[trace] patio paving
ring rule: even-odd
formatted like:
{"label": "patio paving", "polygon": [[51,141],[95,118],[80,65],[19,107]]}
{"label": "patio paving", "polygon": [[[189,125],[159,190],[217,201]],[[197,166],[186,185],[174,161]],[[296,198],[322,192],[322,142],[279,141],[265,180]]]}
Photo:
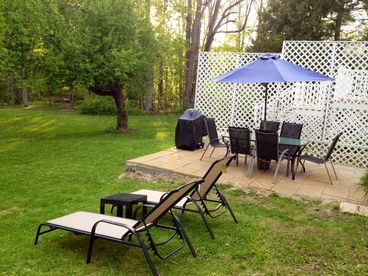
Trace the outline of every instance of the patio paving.
{"label": "patio paving", "polygon": [[[229,184],[247,191],[254,191],[267,194],[273,192],[283,196],[311,200],[320,200],[330,202],[348,202],[366,205],[363,200],[363,192],[358,184],[361,177],[364,173],[366,169],[339,165],[335,165],[339,180],[333,179],[334,185],[330,184],[327,174],[323,165],[318,166],[312,163],[306,163],[306,173],[301,173],[299,169],[296,175],[296,180],[286,177],[286,166],[287,162],[283,160],[278,176],[276,184],[272,184],[272,180],[276,162],[272,162],[271,169],[264,172],[257,169],[255,164],[254,168],[252,178],[247,178],[247,165],[244,164],[244,157],[239,157],[239,166],[237,167],[235,162],[231,163],[226,173],[221,176],[219,182]],[[186,151],[173,148],[127,161],[125,172],[130,175],[136,176],[143,175],[151,175],[156,178],[163,178],[167,180],[178,180],[189,178],[202,177],[213,161],[223,157],[225,152],[221,149],[216,149],[212,157],[208,157],[211,149],[209,149],[202,161],[200,158],[204,149],[193,151]],[[249,156],[247,161],[250,162]]]}

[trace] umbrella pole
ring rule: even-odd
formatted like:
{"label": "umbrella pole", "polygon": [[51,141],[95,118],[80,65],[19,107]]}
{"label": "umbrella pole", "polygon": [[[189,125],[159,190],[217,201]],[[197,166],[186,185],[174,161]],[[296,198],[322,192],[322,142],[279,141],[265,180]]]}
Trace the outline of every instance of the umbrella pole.
{"label": "umbrella pole", "polygon": [[265,87],[265,95],[264,110],[264,121],[266,121],[267,113],[267,95],[268,89],[268,85],[266,82]]}

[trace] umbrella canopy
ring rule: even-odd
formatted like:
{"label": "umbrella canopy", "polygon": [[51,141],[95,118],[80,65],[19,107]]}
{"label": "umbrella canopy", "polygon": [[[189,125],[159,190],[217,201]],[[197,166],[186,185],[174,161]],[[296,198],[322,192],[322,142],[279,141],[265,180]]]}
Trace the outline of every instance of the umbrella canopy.
{"label": "umbrella canopy", "polygon": [[322,81],[332,81],[335,79],[297,65],[281,59],[277,56],[270,54],[266,54],[261,56],[256,60],[217,77],[212,80],[221,83],[260,83],[265,84],[266,89],[265,98],[265,110],[264,119],[266,120],[267,90],[267,84],[270,83],[297,82],[308,82],[313,81],[317,82]]}

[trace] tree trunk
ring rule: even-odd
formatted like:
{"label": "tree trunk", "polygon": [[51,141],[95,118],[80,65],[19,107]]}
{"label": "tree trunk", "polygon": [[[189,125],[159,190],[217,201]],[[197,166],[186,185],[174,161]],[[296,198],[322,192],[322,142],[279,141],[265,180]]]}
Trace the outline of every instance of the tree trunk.
{"label": "tree trunk", "polygon": [[116,90],[114,93],[114,98],[117,109],[117,130],[123,131],[127,131],[128,129],[128,115],[125,109],[125,100],[123,96],[123,94],[120,87],[116,89]]}
{"label": "tree trunk", "polygon": [[191,79],[189,70],[190,70],[191,47],[192,41],[191,43],[192,31],[192,24],[193,20],[192,13],[192,0],[188,0],[187,8],[186,23],[186,27],[185,38],[186,46],[187,48],[185,57],[186,57],[185,65],[186,70],[185,79],[184,96],[185,100],[185,105],[187,108],[189,102],[191,85]]}
{"label": "tree trunk", "polygon": [[215,29],[216,22],[218,17],[219,11],[221,4],[221,0],[216,0],[214,7],[210,10],[209,18],[208,21],[209,21],[208,26],[208,30],[206,40],[204,46],[204,51],[210,51],[211,46],[214,39],[215,33],[214,29]]}
{"label": "tree trunk", "polygon": [[[154,87],[154,79],[153,64],[148,70],[145,75],[145,111],[150,111],[152,107],[152,102]],[[151,12],[151,2],[150,0],[146,0],[146,16],[149,21],[150,21],[151,15],[150,10]]]}
{"label": "tree trunk", "polygon": [[101,96],[110,96],[114,98],[117,110],[117,125],[116,129],[120,131],[127,131],[128,129],[128,115],[125,106],[125,98],[122,89],[121,85],[117,83],[112,83],[114,84],[110,84],[103,86],[96,85],[94,86],[89,88],[89,91]]}
{"label": "tree trunk", "polygon": [[150,111],[152,107],[152,100],[154,87],[153,83],[154,79],[153,74],[153,68],[150,68],[145,77],[145,91],[146,89],[145,98],[145,111]]}
{"label": "tree trunk", "polygon": [[193,107],[194,103],[194,96],[195,78],[196,70],[195,66],[197,62],[199,52],[200,36],[201,25],[202,7],[202,0],[197,0],[196,7],[196,11],[192,29],[191,34],[191,42],[189,55],[187,56],[186,81],[185,85],[186,107],[188,108]]}
{"label": "tree trunk", "polygon": [[159,66],[159,74],[157,88],[158,106],[158,110],[161,110],[162,108],[163,89],[163,84],[164,72],[163,65],[162,61],[160,61]]}
{"label": "tree trunk", "polygon": [[22,103],[23,107],[28,107],[28,93],[27,89],[23,88],[22,91]]}
{"label": "tree trunk", "polygon": [[[28,93],[26,88],[23,88],[21,94],[22,104],[24,107],[28,107]],[[22,76],[23,80],[24,80],[26,76],[25,75],[25,67],[23,67],[22,70]]]}
{"label": "tree trunk", "polygon": [[345,6],[344,8],[345,2],[345,0],[338,0],[336,4],[336,11],[337,15],[335,20],[334,29],[334,40],[337,41],[341,39],[341,29],[343,20],[343,16],[345,11]]}

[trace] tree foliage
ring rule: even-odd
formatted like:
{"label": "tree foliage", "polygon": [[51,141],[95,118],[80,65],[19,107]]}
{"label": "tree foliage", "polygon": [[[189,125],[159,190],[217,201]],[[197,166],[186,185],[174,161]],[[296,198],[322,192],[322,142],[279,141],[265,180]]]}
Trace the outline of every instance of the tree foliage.
{"label": "tree foliage", "polygon": [[301,1],[289,0],[269,0],[267,6],[259,13],[257,33],[257,37],[253,44],[252,50],[262,52],[280,52],[283,40],[317,40],[330,39],[341,40],[341,36],[342,26],[353,21],[352,13],[357,6],[357,1],[351,0],[305,0]]}
{"label": "tree foliage", "polygon": [[281,52],[282,42],[285,40],[320,40],[329,37],[329,33],[326,22],[322,19],[328,15],[330,11],[331,0],[325,0],[297,1],[293,0],[269,0],[267,5],[259,14],[259,21],[257,31],[257,37],[253,45],[253,51],[262,52]]}
{"label": "tree foliage", "polygon": [[118,112],[118,121],[117,128],[124,130],[128,128],[126,111],[124,104],[127,93],[133,96],[143,92],[142,79],[145,73],[153,66],[155,55],[155,40],[149,20],[144,15],[144,10],[133,1],[125,0],[115,0],[105,1],[101,0],[91,1],[70,1],[59,1],[53,9],[57,14],[53,29],[58,31],[53,33],[54,39],[50,41],[50,59],[57,59],[61,61],[57,67],[51,65],[49,69],[55,75],[59,75],[64,80],[63,85],[72,86],[80,83],[84,85],[91,91],[99,95],[114,97]]}

